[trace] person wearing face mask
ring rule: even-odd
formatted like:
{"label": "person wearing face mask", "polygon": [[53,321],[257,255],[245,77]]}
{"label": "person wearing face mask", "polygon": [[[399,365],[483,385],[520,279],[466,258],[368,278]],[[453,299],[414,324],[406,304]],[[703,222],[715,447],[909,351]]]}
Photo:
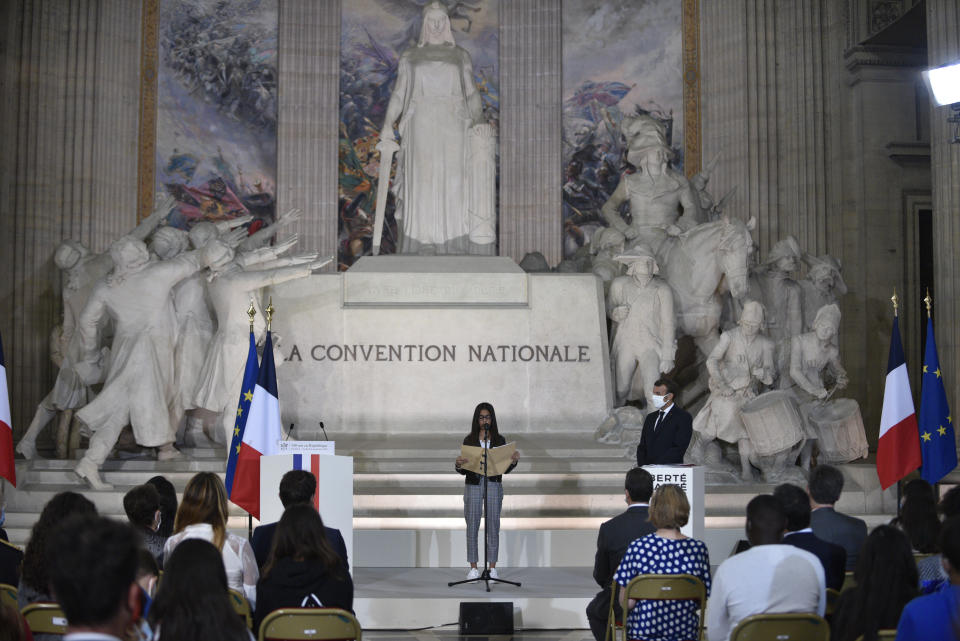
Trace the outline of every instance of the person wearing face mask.
{"label": "person wearing face mask", "polygon": [[692,437],[692,420],[690,414],[676,405],[674,401],[678,388],[676,383],[666,378],[660,378],[655,381],[652,391],[652,403],[654,410],[649,412],[645,418],[640,441],[637,447],[637,466],[679,464],[683,463],[683,458]]}
{"label": "person wearing face mask", "polygon": [[155,564],[162,564],[163,558],[163,549],[167,538],[157,533],[162,520],[160,507],[161,499],[159,492],[153,485],[145,484],[134,487],[124,495],[123,502],[124,510],[130,523],[139,532],[145,547],[155,558]]}
{"label": "person wearing face mask", "polygon": [[[484,510],[482,477],[476,473],[460,468],[468,460],[460,455],[455,462],[455,470],[465,476],[464,497],[464,513],[466,524],[468,562],[470,566],[467,576],[468,581],[481,577],[478,567],[478,534],[480,522]],[[487,506],[489,510],[486,520],[487,535],[487,556],[491,578],[498,578],[496,567],[499,545],[499,524],[503,497],[502,476],[493,476],[488,478],[487,489]],[[490,403],[482,402],[476,406],[472,422],[471,431],[463,440],[463,444],[479,447],[498,447],[506,444],[506,439],[499,433],[494,408]],[[511,464],[504,473],[510,473],[517,465],[520,453],[514,452]]]}

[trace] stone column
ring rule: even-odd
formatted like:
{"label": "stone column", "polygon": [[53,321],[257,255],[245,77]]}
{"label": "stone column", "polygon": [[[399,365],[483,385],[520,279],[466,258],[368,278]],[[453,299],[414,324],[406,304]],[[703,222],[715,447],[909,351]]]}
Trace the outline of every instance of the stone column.
{"label": "stone column", "polygon": [[500,80],[501,92],[499,253],[520,261],[526,252],[540,251],[551,265],[556,265],[562,257],[561,186],[561,6],[560,0],[505,0],[500,3]]}
{"label": "stone column", "polygon": [[[945,370],[954,375],[945,377],[948,398],[953,414],[957,415],[960,398],[960,379],[956,365],[960,356],[960,260],[956,249],[960,242],[960,144],[950,144],[954,130],[945,120],[953,113],[948,107],[931,106],[931,168],[932,174],[935,304],[934,308],[939,356]],[[960,61],[960,7],[955,0],[927,0],[926,11],[928,63],[931,68]],[[959,422],[954,421],[955,431]]]}
{"label": "stone column", "polygon": [[135,194],[139,4],[118,0],[18,0],[2,3],[3,99],[0,108],[4,144],[0,152],[3,170],[0,185],[0,216],[7,224],[3,246],[9,277],[0,280],[0,298],[3,302],[0,329],[3,333],[15,433],[23,431],[41,397],[48,392],[55,376],[48,349],[49,332],[61,319],[60,277],[51,259],[55,247],[63,238],[75,238],[96,251],[103,250],[110,240],[136,225]]}
{"label": "stone column", "polygon": [[[340,44],[341,6],[340,0],[281,0],[279,7],[279,74],[277,198],[278,214],[297,207],[304,212],[295,230],[301,235],[296,250],[316,250],[322,255],[337,255],[338,197],[337,179],[338,171],[339,50]],[[335,261],[328,269],[336,269]]]}

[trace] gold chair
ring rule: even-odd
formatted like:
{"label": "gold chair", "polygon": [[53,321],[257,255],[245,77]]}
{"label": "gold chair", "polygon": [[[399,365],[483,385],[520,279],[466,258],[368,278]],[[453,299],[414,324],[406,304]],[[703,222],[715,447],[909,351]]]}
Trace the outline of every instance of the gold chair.
{"label": "gold chair", "polygon": [[272,612],[265,617],[260,626],[258,641],[265,641],[269,639],[300,640],[336,640],[345,641],[350,640],[361,641],[362,629],[355,616],[348,611],[336,608],[282,608]]}
{"label": "gold chair", "polygon": [[785,613],[783,614],[760,614],[747,617],[739,622],[730,636],[730,641],[768,641],[774,639],[778,641],[829,641],[830,635],[830,627],[824,619],[814,614],[804,613]]}
{"label": "gold chair", "polygon": [[[881,629],[877,631],[877,641],[895,641],[896,637],[896,629]],[[855,641],[864,641],[864,635],[860,635]]]}
{"label": "gold chair", "polygon": [[840,591],[829,587],[826,591],[826,609],[825,613],[827,617],[834,613],[840,595]]}
{"label": "gold chair", "polygon": [[235,612],[243,618],[248,629],[252,630],[253,622],[252,614],[249,603],[242,593],[233,589],[228,590],[230,600]]}
{"label": "gold chair", "polygon": [[[635,576],[625,588],[626,599],[643,600],[693,600],[699,602],[699,620],[697,638],[704,639],[705,611],[707,598],[705,585],[698,577],[688,574],[648,574]],[[626,627],[626,621],[627,613],[625,608],[623,626]],[[614,626],[610,626],[611,631],[615,632]],[[611,598],[615,598],[615,589]]]}
{"label": "gold chair", "polygon": [[0,583],[0,605],[7,606],[11,606],[19,611],[18,602],[18,590],[16,586]]}
{"label": "gold chair", "polygon": [[618,594],[618,585],[614,580],[611,585],[611,589],[610,602],[608,610],[608,617],[605,636],[605,641],[619,641],[618,633],[624,633],[624,624],[623,619],[617,621],[614,607]]}
{"label": "gold chair", "polygon": [[854,574],[853,571],[846,571],[844,576],[844,580],[841,587],[840,591],[842,592],[848,589],[852,588],[856,586],[856,582],[854,578]]}
{"label": "gold chair", "polygon": [[26,605],[21,612],[23,617],[33,634],[49,634],[62,635],[66,633],[67,620],[58,603],[39,602]]}

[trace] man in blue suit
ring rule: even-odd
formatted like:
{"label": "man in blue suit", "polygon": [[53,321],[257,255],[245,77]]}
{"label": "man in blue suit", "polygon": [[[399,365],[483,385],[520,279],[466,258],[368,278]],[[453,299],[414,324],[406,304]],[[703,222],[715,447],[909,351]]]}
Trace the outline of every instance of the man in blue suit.
{"label": "man in blue suit", "polygon": [[674,402],[678,388],[676,383],[666,378],[660,378],[653,384],[653,407],[645,418],[640,440],[636,453],[638,466],[665,464],[681,464],[692,436],[692,419],[689,413],[678,406]]}
{"label": "man in blue suit", "polygon": [[[587,607],[587,616],[592,631],[597,641],[604,641],[611,592],[610,588],[613,577],[627,548],[634,540],[654,532],[655,528],[648,520],[648,508],[653,489],[653,479],[650,473],[638,467],[627,472],[624,491],[627,510],[619,515],[603,523],[599,530],[593,575],[595,580],[601,589]],[[615,602],[615,613],[618,619],[622,619],[622,612],[619,604]]]}
{"label": "man in blue suit", "polygon": [[787,531],[781,542],[809,551],[819,559],[824,569],[826,586],[839,591],[843,585],[846,562],[846,551],[842,546],[828,542],[816,536],[810,527],[811,511],[809,496],[803,488],[790,484],[781,484],[774,489],[773,496],[782,504],[787,521]]}
{"label": "man in blue suit", "polygon": [[[317,485],[317,481],[313,474],[304,470],[291,470],[284,474],[279,485],[279,497],[284,509],[294,504],[312,504],[313,498]],[[253,533],[251,543],[259,568],[262,570],[268,559],[277,523],[270,523],[256,528]],[[349,571],[349,562],[345,542],[339,530],[334,528],[325,527],[327,539],[333,548],[343,560],[347,570]]]}

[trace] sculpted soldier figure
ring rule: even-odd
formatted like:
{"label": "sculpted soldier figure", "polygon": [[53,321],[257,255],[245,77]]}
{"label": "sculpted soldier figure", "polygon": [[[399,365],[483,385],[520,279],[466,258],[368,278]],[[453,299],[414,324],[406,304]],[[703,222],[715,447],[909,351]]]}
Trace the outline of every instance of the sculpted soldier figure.
{"label": "sculpted soldier figure", "polygon": [[104,387],[97,397],[76,414],[93,432],[87,452],[75,468],[76,473],[95,489],[110,489],[101,479],[98,469],[112,449],[125,425],[130,424],[138,445],[158,448],[158,460],[178,458],[179,453],[173,446],[177,426],[173,422],[175,390],[174,377],[175,316],[172,303],[172,290],[176,284],[201,268],[199,257],[194,253],[187,253],[165,261],[150,261],[146,244],[128,235],[115,242],[110,249],[114,270],[96,285],[78,320],[78,325],[83,357],[76,370],[87,383],[100,379],[102,364],[99,358],[97,328],[102,318],[109,316],[116,326]]}
{"label": "sculpted soldier figure", "polygon": [[[615,191],[601,209],[602,215],[611,226],[624,234],[630,247],[632,241],[644,243],[653,250],[655,256],[662,261],[664,240],[669,236],[675,236],[703,221],[698,195],[685,176],[668,166],[668,162],[672,153],[666,142],[662,124],[648,116],[624,118],[623,132],[627,139],[627,160],[638,169],[635,173],[623,175]],[[628,202],[632,221],[628,224],[619,213],[620,206]],[[678,212],[679,208],[683,209],[683,217]]]}
{"label": "sculpted soldier figure", "polygon": [[693,429],[700,434],[698,450],[692,458],[719,462],[717,454],[707,454],[707,447],[716,439],[738,445],[741,463],[741,478],[752,481],[750,458],[753,452],[748,434],[739,415],[742,405],[757,395],[762,386],[772,386],[774,378],[774,343],[761,334],[764,318],[763,306],[750,300],[744,306],[738,326],[722,333],[718,342],[705,363],[710,375],[710,397],[693,421]]}
{"label": "sculpted soldier figure", "polygon": [[789,386],[786,375],[789,369],[790,345],[791,339],[803,332],[803,319],[801,307],[801,286],[789,275],[799,269],[802,253],[796,240],[792,236],[788,236],[774,245],[762,268],[757,273],[764,307],[767,312],[767,334],[774,341],[776,348],[776,367],[781,379],[779,387],[783,388]]}
{"label": "sculpted soldier figure", "polygon": [[847,293],[847,287],[843,280],[839,261],[833,257],[827,254],[817,257],[807,254],[805,261],[809,267],[806,277],[799,282],[802,292],[802,304],[804,324],[804,329],[808,331],[812,330],[815,317],[818,312],[823,306],[831,304],[838,304],[841,297]]}
{"label": "sculpted soldier figure", "polygon": [[[91,395],[87,385],[102,381],[83,381],[73,368],[82,356],[80,338],[76,330],[78,319],[97,282],[108,274],[113,264],[110,252],[93,254],[81,243],[67,239],[56,248],[53,261],[64,274],[62,295],[63,307],[63,320],[60,341],[61,358],[54,387],[40,403],[28,428],[15,449],[27,459],[36,458],[36,438],[58,412],[62,412],[57,428],[56,448],[57,458],[66,458],[70,424],[75,410],[85,406]],[[176,202],[172,197],[157,200],[154,210],[128,233],[130,237],[143,240],[164,220]],[[98,335],[94,341],[100,346],[103,337]]]}
{"label": "sculpted soldier figure", "polygon": [[[659,269],[650,249],[639,244],[628,254],[617,256],[617,260],[627,265],[627,275],[615,278],[611,284],[607,301],[608,315],[616,324],[613,334],[611,352],[614,368],[617,405],[623,405],[630,397],[631,389],[644,389],[648,408],[652,406],[653,383],[664,373],[673,370],[676,348],[676,322],[672,290],[664,280],[656,276]],[[634,385],[634,378],[637,373],[640,380]]]}

